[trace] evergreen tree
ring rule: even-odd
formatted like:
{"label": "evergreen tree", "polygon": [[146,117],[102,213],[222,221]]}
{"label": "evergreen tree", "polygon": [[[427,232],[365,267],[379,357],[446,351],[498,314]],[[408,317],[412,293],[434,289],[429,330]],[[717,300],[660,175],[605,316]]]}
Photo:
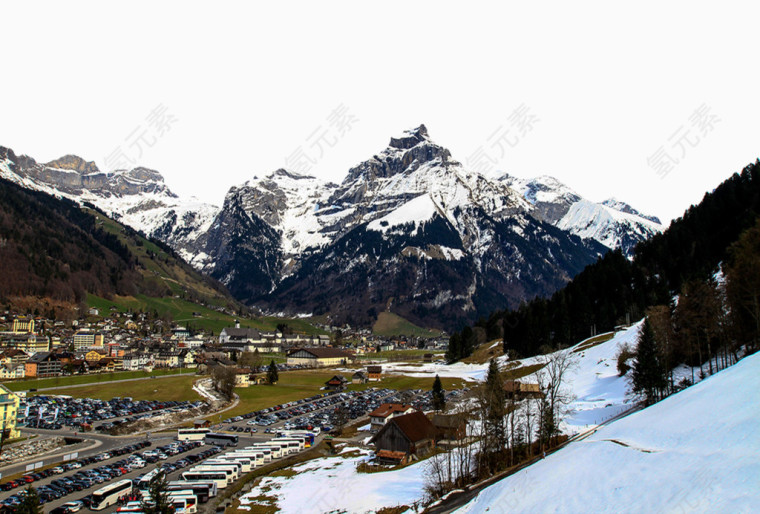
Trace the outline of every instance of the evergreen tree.
{"label": "evergreen tree", "polygon": [[648,318],[646,318],[639,336],[636,352],[636,360],[632,372],[632,379],[634,392],[643,394],[647,405],[656,402],[667,385],[667,371],[662,364],[661,357],[662,353],[658,349],[652,328]]}
{"label": "evergreen tree", "polygon": [[272,385],[278,382],[278,370],[276,365],[273,359],[272,359],[267,372],[267,379],[269,384]]}
{"label": "evergreen tree", "polygon": [[445,356],[447,363],[451,363],[456,362],[459,358],[461,351],[461,337],[458,332],[454,332],[450,337],[448,349],[447,350]]}
{"label": "evergreen tree", "polygon": [[445,396],[445,392],[442,386],[441,380],[438,375],[436,375],[432,389],[432,399],[433,409],[437,411],[444,411],[446,403]]}
{"label": "evergreen tree", "polygon": [[540,410],[540,434],[539,436],[541,448],[544,449],[550,446],[551,439],[557,434],[558,430],[553,409],[552,409],[548,400],[544,398],[541,403]]}
{"label": "evergreen tree", "polygon": [[491,359],[485,383],[483,383],[480,400],[480,406],[482,421],[481,471],[493,471],[498,467],[506,442],[506,432],[504,419],[506,414],[505,395],[502,378],[495,359]]}
{"label": "evergreen tree", "polygon": [[35,488],[30,485],[25,491],[25,494],[22,501],[18,506],[15,512],[19,514],[42,514],[43,511],[40,505],[38,493]]}
{"label": "evergreen tree", "polygon": [[169,499],[168,494],[168,486],[164,472],[160,472],[149,482],[148,491],[150,498],[150,502],[143,501],[141,506],[142,510],[145,514],[174,514],[174,508]]}

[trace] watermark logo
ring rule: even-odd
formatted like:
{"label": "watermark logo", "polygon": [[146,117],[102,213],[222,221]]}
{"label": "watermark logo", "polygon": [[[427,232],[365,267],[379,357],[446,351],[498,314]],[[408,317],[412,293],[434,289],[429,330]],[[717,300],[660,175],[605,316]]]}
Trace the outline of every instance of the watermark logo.
{"label": "watermark logo", "polygon": [[318,162],[322,160],[328,151],[333,148],[353,129],[353,125],[360,120],[350,112],[350,108],[341,103],[329,113],[324,122],[315,128],[302,144],[297,146],[285,159],[285,168],[298,173],[308,173]]}
{"label": "watermark logo", "polygon": [[167,106],[159,104],[151,110],[141,123],[136,126],[124,139],[123,143],[115,147],[113,151],[104,158],[104,163],[107,170],[127,169],[136,166],[145,154],[146,149],[154,147],[158,141],[166,135],[178,120],[169,110]]}
{"label": "watermark logo", "polygon": [[714,131],[715,126],[722,121],[717,115],[712,113],[712,108],[703,102],[688,118],[688,124],[681,124],[667,139],[665,144],[659,146],[647,159],[647,164],[659,177],[663,179],[674,170],[676,166],[683,162],[692,149],[697,147],[708,135]]}
{"label": "watermark logo", "polygon": [[470,155],[465,158],[465,164],[473,171],[483,174],[489,173],[507,156],[509,149],[514,148],[534,130],[535,125],[541,121],[525,103],[521,103],[508,117],[505,123],[500,125],[486,138],[486,142],[474,150]]}

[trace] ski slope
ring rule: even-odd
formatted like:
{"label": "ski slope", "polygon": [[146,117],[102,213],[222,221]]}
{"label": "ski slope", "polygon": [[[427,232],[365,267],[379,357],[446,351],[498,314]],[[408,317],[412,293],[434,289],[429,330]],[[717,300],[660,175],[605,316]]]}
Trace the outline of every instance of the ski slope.
{"label": "ski slope", "polygon": [[602,512],[758,512],[760,501],[760,406],[756,393],[760,388],[760,354],[756,354],[655,405],[601,428],[588,438],[576,442],[532,466],[485,489],[470,503],[458,511],[465,514],[511,512],[552,512],[575,513]]}

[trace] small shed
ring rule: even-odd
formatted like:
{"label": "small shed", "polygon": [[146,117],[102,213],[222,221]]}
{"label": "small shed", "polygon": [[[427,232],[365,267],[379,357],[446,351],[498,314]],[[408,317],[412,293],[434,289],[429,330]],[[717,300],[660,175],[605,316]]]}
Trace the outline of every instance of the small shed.
{"label": "small shed", "polygon": [[335,375],[329,380],[325,383],[325,387],[329,390],[340,391],[344,388],[348,381],[344,376],[340,375]]}
{"label": "small shed", "polygon": [[520,401],[525,399],[534,398],[539,399],[545,397],[541,390],[539,384],[523,383],[513,380],[504,381],[504,390],[506,399],[509,400]]}
{"label": "small shed", "polygon": [[367,383],[368,379],[366,374],[362,371],[356,371],[352,376],[352,383],[355,384],[363,384]]}
{"label": "small shed", "polygon": [[382,366],[378,365],[371,365],[367,367],[368,381],[380,381],[382,377]]}

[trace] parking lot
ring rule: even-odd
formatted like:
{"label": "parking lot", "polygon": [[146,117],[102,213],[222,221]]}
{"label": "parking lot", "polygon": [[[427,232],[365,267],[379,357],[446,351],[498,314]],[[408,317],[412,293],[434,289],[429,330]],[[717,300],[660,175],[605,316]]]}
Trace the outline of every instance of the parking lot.
{"label": "parking lot", "polygon": [[104,431],[117,427],[118,425],[172,412],[182,412],[205,405],[200,401],[190,402],[186,401],[182,402],[173,401],[165,402],[140,400],[134,401],[130,398],[114,398],[108,401],[85,398],[73,398],[65,396],[42,395],[28,397],[22,400],[19,410],[19,426],[52,430],[59,430],[65,427],[77,430],[83,427]]}

